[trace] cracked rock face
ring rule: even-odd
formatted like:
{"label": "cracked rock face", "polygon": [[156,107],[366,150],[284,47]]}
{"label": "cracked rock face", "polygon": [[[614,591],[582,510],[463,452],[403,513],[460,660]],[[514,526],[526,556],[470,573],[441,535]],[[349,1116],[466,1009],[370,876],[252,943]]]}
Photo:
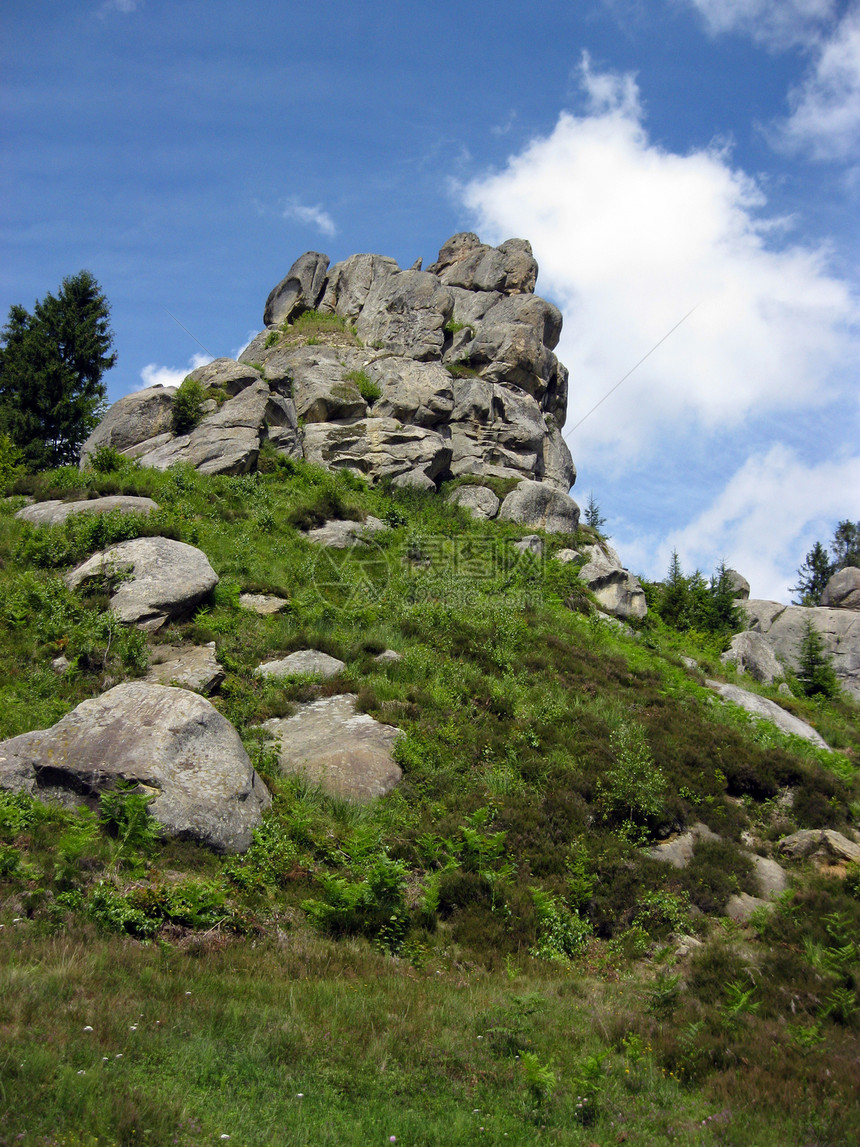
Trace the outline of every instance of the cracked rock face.
{"label": "cracked rock face", "polygon": [[50,729],[23,734],[0,744],[0,787],[75,806],[85,803],[97,808],[98,796],[123,781],[137,785],[137,791],[153,797],[147,808],[166,836],[195,840],[223,853],[246,851],[272,797],[253,768],[236,730],[205,698],[186,690],[138,681],[119,685],[100,696],[83,702]]}
{"label": "cracked rock face", "polygon": [[[204,472],[239,474],[255,469],[262,447],[335,470],[347,468],[372,480],[384,478],[430,490],[458,474],[529,480],[566,496],[577,474],[561,432],[567,410],[568,373],[555,354],[563,320],[557,308],[534,293],[538,269],[528,241],[514,238],[492,248],[468,232],[448,239],[428,270],[402,270],[392,258],[362,253],[330,266],[326,256],[316,251],[302,254],[267,298],[262,330],[237,361],[221,358],[190,373],[207,393],[198,426],[179,436],[172,429],[173,388],[153,387],[117,401],[82,449],[82,462],[100,446],[108,445],[159,470],[184,460]],[[317,326],[303,326],[303,315]]]}

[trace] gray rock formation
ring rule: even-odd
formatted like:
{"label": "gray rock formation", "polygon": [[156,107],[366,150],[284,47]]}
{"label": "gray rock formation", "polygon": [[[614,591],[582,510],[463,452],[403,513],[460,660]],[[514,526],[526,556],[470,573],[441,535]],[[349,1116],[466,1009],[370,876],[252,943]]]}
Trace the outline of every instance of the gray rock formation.
{"label": "gray rock formation", "polygon": [[591,590],[602,608],[617,619],[626,620],[633,619],[640,620],[647,615],[647,605],[644,592],[637,578],[624,568],[616,552],[606,543],[584,546],[582,551],[587,560],[579,572],[579,577]]}
{"label": "gray rock formation", "polygon": [[345,667],[345,662],[317,650],[299,650],[283,658],[261,664],[256,671],[260,676],[267,677],[312,676],[326,679],[338,675]]}
{"label": "gray rock formation", "polygon": [[150,669],[144,678],[147,682],[175,686],[208,695],[215,691],[225,679],[225,673],[216,658],[215,641],[199,646],[176,646],[164,644],[151,647],[149,655]]}
{"label": "gray rock formation", "polygon": [[305,311],[315,308],[323,292],[326,282],[326,274],[329,264],[327,256],[314,252],[306,252],[294,263],[287,275],[270,293],[267,299],[264,311],[264,324],[268,326],[290,320]]}
{"label": "gray rock formation", "polygon": [[267,789],[253,768],[235,729],[207,700],[190,691],[141,682],[124,683],[80,705],[50,729],[23,734],[0,744],[0,787],[71,805],[86,803],[96,806],[99,794],[112,789],[121,781],[137,784],[137,791],[154,797],[147,808],[166,836],[193,839],[224,853],[247,850],[264,811],[272,802]]}
{"label": "gray rock formation", "polygon": [[779,843],[779,851],[784,855],[793,859],[811,858],[825,864],[842,863],[860,863],[860,845],[834,830],[820,829],[815,830],[807,829],[795,833],[782,839]]}
{"label": "gray rock formation", "polygon": [[168,619],[185,615],[206,598],[218,582],[218,578],[203,552],[185,543],[160,537],[132,539],[95,554],[65,576],[66,584],[73,590],[94,582],[106,582],[111,588],[110,607],[122,621],[149,630],[158,630]]}
{"label": "gray rock formation", "polygon": [[399,730],[376,721],[368,715],[356,712],[354,695],[347,694],[324,698],[303,706],[290,718],[275,718],[265,721],[262,727],[275,737],[280,768],[286,773],[303,775],[332,794],[362,802],[387,794],[398,784],[402,774],[392,752]]}
{"label": "gray rock formation", "polygon": [[[347,468],[370,478],[429,489],[461,473],[533,480],[565,495],[575,480],[575,469],[561,432],[567,407],[567,371],[554,354],[562,326],[558,309],[533,293],[538,269],[528,242],[514,238],[493,249],[468,232],[449,239],[429,271],[401,270],[393,259],[361,253],[329,268],[327,257],[312,251],[300,257],[266,300],[265,326],[236,362],[222,358],[191,373],[207,392],[198,426],[178,437],[170,424],[174,389],[157,387],[119,400],[83,447],[82,460],[104,443],[161,470],[182,460],[207,473],[243,473],[254,469],[264,443],[291,457],[302,457],[333,470]],[[310,309],[332,318],[316,322],[310,346],[302,324],[289,325]]]}
{"label": "gray rock formation", "polygon": [[793,669],[798,668],[798,657],[807,622],[811,622],[821,635],[826,651],[832,659],[834,669],[842,687],[854,696],[860,698],[860,615],[851,609],[815,607],[787,606],[776,602],[753,599],[737,603],[747,618],[749,629],[762,635],[781,662]]}
{"label": "gray rock formation", "polygon": [[828,581],[821,595],[821,606],[837,609],[860,611],[860,568],[854,567],[847,567],[834,574]]}
{"label": "gray rock formation", "polygon": [[827,744],[817,731],[808,724],[787,711],[773,701],[734,685],[707,680],[706,684],[726,700],[741,707],[757,720],[766,720],[775,725],[780,731],[800,737],[821,748],[830,749]]}
{"label": "gray rock formation", "polygon": [[71,516],[83,513],[100,514],[112,512],[149,514],[158,508],[154,500],[144,497],[116,495],[70,502],[52,500],[33,504],[25,507],[16,513],[15,518],[35,525],[52,526],[62,524]]}
{"label": "gray rock formation", "polygon": [[721,662],[734,664],[739,672],[747,674],[762,683],[771,684],[785,675],[784,668],[775,655],[771,646],[761,634],[751,631],[744,631],[733,636],[729,650],[721,655]]}

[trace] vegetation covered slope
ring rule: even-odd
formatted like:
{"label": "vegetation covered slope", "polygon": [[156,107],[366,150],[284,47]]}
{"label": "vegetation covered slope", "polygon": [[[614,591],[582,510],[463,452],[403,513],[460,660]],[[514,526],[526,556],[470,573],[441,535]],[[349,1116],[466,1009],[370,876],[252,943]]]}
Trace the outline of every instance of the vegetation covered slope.
{"label": "vegetation covered slope", "polygon": [[[691,654],[710,677],[724,674],[715,645],[652,620],[631,636],[597,617],[572,567],[551,561],[551,552],[586,538],[548,537],[543,561],[513,548],[524,529],[508,523],[478,524],[437,495],[371,488],[354,478],[268,457],[260,475],[207,478],[181,466],[165,473],[137,469],[106,452],[84,473],[65,468],[20,481],[16,492],[65,498],[107,493],[148,494],[161,506],[150,518],[74,516],[62,527],[36,530],[12,518],[21,496],[5,502],[0,519],[0,737],[50,725],[81,700],[147,669],[147,641],[105,613],[106,592],[81,599],[64,588],[61,572],[105,544],[146,532],[199,545],[222,578],[212,601],[162,639],[215,642],[227,678],[214,702],[235,725],[276,800],[249,853],[224,860],[188,843],[159,843],[140,797],[113,794],[96,810],[68,811],[0,793],[0,1022],[3,1032],[0,1144],[174,1143],[311,1144],[609,1143],[856,1143],[860,1130],[857,1105],[860,878],[798,865],[791,889],[742,928],[722,915],[731,895],[755,891],[750,847],[768,855],[780,837],[800,827],[850,830],[858,814],[856,709],[843,702],[781,700],[814,724],[838,752],[824,753],[723,707],[680,659]],[[260,722],[315,697],[354,691],[364,712],[400,728],[401,786],[371,806],[353,806],[280,774]],[[345,660],[346,670],[330,681],[260,679],[253,670],[270,655],[315,647]],[[336,552],[311,545],[300,531],[334,517],[360,519],[371,513],[389,525],[367,548]],[[699,821],[715,832],[683,870],[649,859],[646,845]],[[290,601],[285,612],[264,618],[239,608],[239,592],[276,592]],[[397,663],[374,660],[387,647],[403,654]]]}

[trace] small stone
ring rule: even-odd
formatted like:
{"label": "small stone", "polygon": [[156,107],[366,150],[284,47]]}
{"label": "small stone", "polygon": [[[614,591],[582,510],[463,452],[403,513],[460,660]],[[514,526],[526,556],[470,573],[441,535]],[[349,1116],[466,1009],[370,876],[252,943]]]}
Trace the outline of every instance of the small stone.
{"label": "small stone", "polygon": [[304,675],[321,677],[325,679],[336,676],[345,669],[345,662],[317,650],[302,650],[293,653],[285,658],[261,664],[255,672],[264,677],[283,677]]}
{"label": "small stone", "polygon": [[374,658],[374,661],[380,664],[395,663],[402,660],[402,654],[392,649],[387,649]]}
{"label": "small stone", "polygon": [[242,593],[239,598],[240,607],[246,610],[251,611],[263,616],[280,613],[289,606],[289,601],[274,594],[262,594]]}
{"label": "small stone", "polygon": [[538,557],[543,554],[543,542],[539,535],[534,534],[527,535],[520,540],[514,543],[514,549],[521,554],[529,553]]}

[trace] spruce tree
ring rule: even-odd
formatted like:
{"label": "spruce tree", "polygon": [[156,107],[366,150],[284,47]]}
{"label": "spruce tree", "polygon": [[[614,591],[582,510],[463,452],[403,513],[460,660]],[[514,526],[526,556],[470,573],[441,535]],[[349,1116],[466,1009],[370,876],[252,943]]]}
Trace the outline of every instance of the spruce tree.
{"label": "spruce tree", "polygon": [[36,302],[32,315],[21,305],[13,305],[0,339],[0,429],[20,448],[29,467],[36,469],[77,462],[80,447],[98,422],[107,393],[101,376],[116,363],[116,354],[111,351],[113,334],[109,327],[110,307],[92,273],[84,270],[63,280],[58,295],[47,294],[43,300]]}
{"label": "spruce tree", "polygon": [[839,683],[826,650],[823,638],[811,619],[807,618],[799,651],[799,660],[795,678],[804,695],[811,697],[817,695],[832,698],[839,693]]}

